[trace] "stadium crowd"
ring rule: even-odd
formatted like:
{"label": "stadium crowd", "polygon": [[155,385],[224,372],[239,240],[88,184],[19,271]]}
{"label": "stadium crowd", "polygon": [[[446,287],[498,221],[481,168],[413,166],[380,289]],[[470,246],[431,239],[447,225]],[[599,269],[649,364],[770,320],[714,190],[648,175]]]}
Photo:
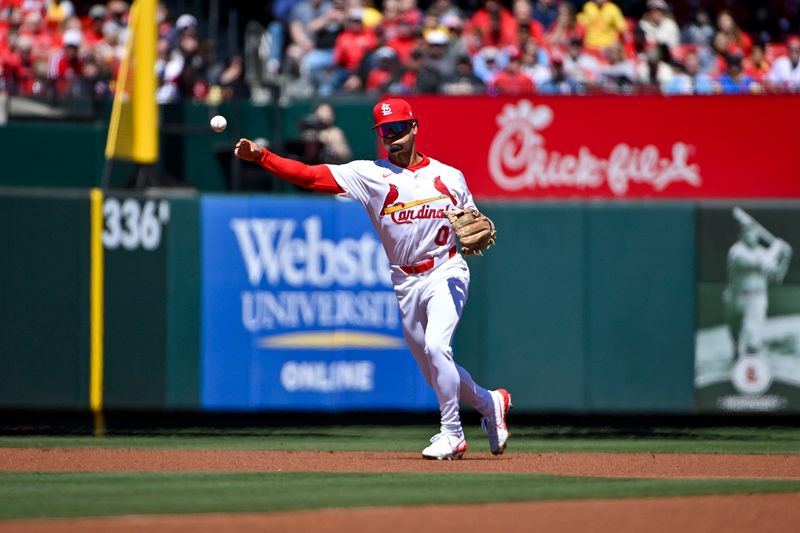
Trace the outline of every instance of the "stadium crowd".
{"label": "stadium crowd", "polygon": [[[158,101],[164,103],[192,99],[209,101],[249,96],[253,82],[278,85],[297,92],[322,96],[369,91],[398,94],[427,93],[491,95],[617,93],[713,94],[799,92],[800,86],[800,0],[751,2],[728,0],[644,0],[638,1],[494,0],[398,0],[276,0],[269,4],[271,13],[255,63],[235,52],[221,62],[211,61],[207,42],[202,39],[198,19],[190,13],[174,16],[163,2],[158,6]],[[109,99],[128,35],[129,4],[121,0],[93,4],[76,0],[0,0],[0,92],[60,100],[80,96],[100,100]],[[245,76],[245,64],[260,70],[257,75]]]}

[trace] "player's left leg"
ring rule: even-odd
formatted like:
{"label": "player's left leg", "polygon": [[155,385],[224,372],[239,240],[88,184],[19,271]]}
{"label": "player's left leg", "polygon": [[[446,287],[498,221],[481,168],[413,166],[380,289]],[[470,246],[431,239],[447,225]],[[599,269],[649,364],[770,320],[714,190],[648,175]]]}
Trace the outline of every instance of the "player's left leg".
{"label": "player's left leg", "polygon": [[453,358],[452,339],[467,297],[469,280],[469,271],[464,262],[455,260],[442,266],[440,270],[434,273],[423,294],[423,301],[427,301],[428,324],[425,330],[425,343],[432,370],[432,376],[438,376],[436,388],[442,410],[442,433],[453,433],[456,427],[461,428],[458,403],[459,397],[484,415],[483,425],[488,434],[492,453],[502,453],[508,436],[504,419],[510,405],[510,395],[504,390],[488,391],[474,381],[468,371],[456,364]]}

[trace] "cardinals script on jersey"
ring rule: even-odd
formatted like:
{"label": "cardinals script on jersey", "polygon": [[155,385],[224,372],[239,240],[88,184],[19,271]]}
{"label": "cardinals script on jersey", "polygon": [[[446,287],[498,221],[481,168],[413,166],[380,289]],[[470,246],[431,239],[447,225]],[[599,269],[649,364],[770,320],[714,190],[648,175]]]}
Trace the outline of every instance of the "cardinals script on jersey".
{"label": "cardinals script on jersey", "polygon": [[374,161],[356,161],[346,165],[329,165],[337,181],[345,190],[347,194],[364,205],[386,251],[390,265],[409,265],[431,257],[446,255],[449,249],[456,245],[456,238],[444,214],[445,210],[457,207],[474,207],[474,202],[461,172],[432,158],[424,157],[421,163],[413,167],[404,168],[396,166],[386,159]]}

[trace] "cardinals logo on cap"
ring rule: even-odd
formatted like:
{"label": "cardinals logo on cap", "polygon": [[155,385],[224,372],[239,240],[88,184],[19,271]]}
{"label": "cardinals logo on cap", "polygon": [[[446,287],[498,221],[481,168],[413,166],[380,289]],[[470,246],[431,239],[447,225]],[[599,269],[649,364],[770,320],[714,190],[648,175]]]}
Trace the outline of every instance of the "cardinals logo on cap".
{"label": "cardinals logo on cap", "polygon": [[377,103],[373,108],[374,125],[373,129],[383,124],[391,122],[397,122],[416,119],[409,103],[405,100],[400,98],[392,97]]}

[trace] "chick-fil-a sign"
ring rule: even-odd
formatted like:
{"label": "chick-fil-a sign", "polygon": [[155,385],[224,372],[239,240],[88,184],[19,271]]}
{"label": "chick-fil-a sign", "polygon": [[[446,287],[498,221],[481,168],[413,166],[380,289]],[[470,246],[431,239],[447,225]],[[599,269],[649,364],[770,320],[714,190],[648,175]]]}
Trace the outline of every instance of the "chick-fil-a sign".
{"label": "chick-fil-a sign", "polygon": [[508,98],[431,96],[409,98],[420,123],[418,150],[464,172],[473,195],[484,198],[752,198],[800,198],[800,152],[796,147],[794,130],[800,122],[800,96],[638,97],[605,96]]}

